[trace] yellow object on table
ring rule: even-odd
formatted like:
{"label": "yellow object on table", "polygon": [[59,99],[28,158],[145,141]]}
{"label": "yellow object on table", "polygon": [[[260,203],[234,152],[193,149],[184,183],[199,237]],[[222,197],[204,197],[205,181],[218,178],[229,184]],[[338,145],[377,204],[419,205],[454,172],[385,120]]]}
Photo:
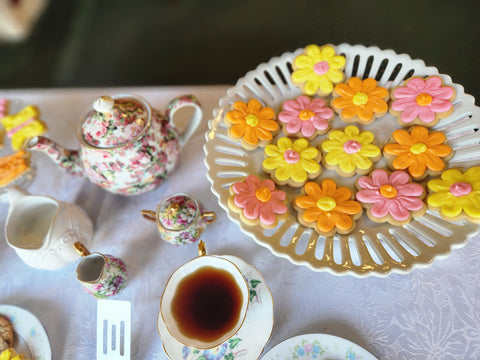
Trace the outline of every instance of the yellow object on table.
{"label": "yellow object on table", "polygon": [[0,354],[0,360],[28,360],[23,353],[19,354],[18,355],[14,348],[10,348],[5,350]]}
{"label": "yellow object on table", "polygon": [[10,155],[0,158],[0,187],[8,185],[23,175],[30,170],[30,154],[24,150],[20,150]]}

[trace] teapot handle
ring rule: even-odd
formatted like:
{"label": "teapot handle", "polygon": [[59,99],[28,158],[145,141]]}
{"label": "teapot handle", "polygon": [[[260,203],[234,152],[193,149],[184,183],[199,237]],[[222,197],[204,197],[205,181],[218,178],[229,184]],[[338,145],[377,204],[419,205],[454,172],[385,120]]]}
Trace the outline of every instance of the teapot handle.
{"label": "teapot handle", "polygon": [[165,112],[165,117],[168,122],[172,124],[172,119],[175,112],[179,109],[186,106],[191,106],[195,108],[195,111],[188,125],[183,132],[178,138],[180,146],[181,147],[185,146],[184,145],[193,134],[200,124],[202,119],[203,111],[201,106],[197,98],[193,95],[184,95],[173,99],[168,103],[167,108]]}

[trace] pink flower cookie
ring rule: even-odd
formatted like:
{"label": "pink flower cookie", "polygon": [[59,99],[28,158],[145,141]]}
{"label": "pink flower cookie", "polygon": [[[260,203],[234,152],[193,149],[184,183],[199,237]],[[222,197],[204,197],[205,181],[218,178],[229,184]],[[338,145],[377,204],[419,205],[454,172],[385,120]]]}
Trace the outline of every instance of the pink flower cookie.
{"label": "pink flower cookie", "polygon": [[372,172],[369,176],[362,176],[357,180],[356,185],[359,190],[356,194],[356,200],[360,202],[363,207],[367,209],[367,216],[373,221],[379,223],[387,222],[393,225],[400,226],[409,223],[413,217],[423,216],[426,210],[426,206],[423,200],[425,193],[423,186],[412,182],[410,177],[406,171],[396,171],[391,174],[385,170],[377,169]]}
{"label": "pink flower cookie", "polygon": [[307,140],[311,140],[318,135],[326,133],[330,127],[329,121],[333,119],[335,115],[333,110],[331,108],[327,107],[325,101],[320,98],[316,98],[311,101],[309,97],[302,95],[295,100],[287,100],[283,105],[283,111],[279,113],[278,118],[282,125],[284,134],[288,136],[307,138]]}
{"label": "pink flower cookie", "polygon": [[256,175],[248,175],[243,182],[239,182],[232,184],[229,190],[231,196],[228,201],[228,205],[230,209],[239,215],[242,222],[249,226],[254,226],[259,225],[264,228],[274,228],[280,220],[285,220],[288,210],[286,204],[287,201],[285,192],[276,189],[275,183],[271,179],[261,180]]}
{"label": "pink flower cookie", "polygon": [[418,125],[422,125],[428,127],[434,126],[440,119],[445,118],[453,112],[453,106],[452,102],[455,96],[455,91],[452,87],[443,85],[442,79],[437,76],[431,76],[426,78],[418,77],[413,77],[405,81],[404,85],[391,89],[391,95],[392,101],[389,112],[398,118],[398,122],[403,126]]}

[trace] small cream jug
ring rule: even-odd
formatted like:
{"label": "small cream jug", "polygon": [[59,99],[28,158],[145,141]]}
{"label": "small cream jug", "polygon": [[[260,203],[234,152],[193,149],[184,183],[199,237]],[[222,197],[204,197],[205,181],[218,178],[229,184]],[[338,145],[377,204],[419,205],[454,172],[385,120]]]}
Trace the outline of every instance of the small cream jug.
{"label": "small cream jug", "polygon": [[5,227],[5,238],[8,245],[13,248],[22,261],[30,267],[49,270],[57,270],[79,259],[80,255],[75,251],[73,244],[79,240],[87,246],[91,243],[93,232],[92,222],[82,209],[75,205],[66,202],[58,201],[48,196],[31,195],[16,185],[7,189],[10,204]]}

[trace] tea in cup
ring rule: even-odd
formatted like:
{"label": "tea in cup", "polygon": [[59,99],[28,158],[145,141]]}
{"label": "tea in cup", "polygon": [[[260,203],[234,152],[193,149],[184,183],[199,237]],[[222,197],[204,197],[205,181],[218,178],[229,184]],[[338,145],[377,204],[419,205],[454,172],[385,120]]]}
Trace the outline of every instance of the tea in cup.
{"label": "tea in cup", "polygon": [[210,349],[219,346],[236,334],[244,323],[249,303],[249,288],[243,275],[236,265],[223,257],[203,255],[196,258],[177,269],[167,282],[160,304],[160,314],[170,334],[181,344],[199,349]]}
{"label": "tea in cup", "polygon": [[142,210],[141,213],[143,217],[153,222],[156,222],[158,231],[161,238],[166,241],[177,246],[192,243],[198,240],[206,227],[216,219],[216,214],[211,211],[205,211],[200,202],[190,195],[179,193],[167,197],[160,202],[155,212],[150,210]]}
{"label": "tea in cup", "polygon": [[114,257],[110,255],[106,255],[98,253],[90,253],[81,242],[74,243],[75,250],[83,257],[79,263],[76,270],[77,274],[77,278],[86,292],[99,299],[103,299],[115,295],[125,287],[127,282],[127,278],[126,267],[122,260]]}

